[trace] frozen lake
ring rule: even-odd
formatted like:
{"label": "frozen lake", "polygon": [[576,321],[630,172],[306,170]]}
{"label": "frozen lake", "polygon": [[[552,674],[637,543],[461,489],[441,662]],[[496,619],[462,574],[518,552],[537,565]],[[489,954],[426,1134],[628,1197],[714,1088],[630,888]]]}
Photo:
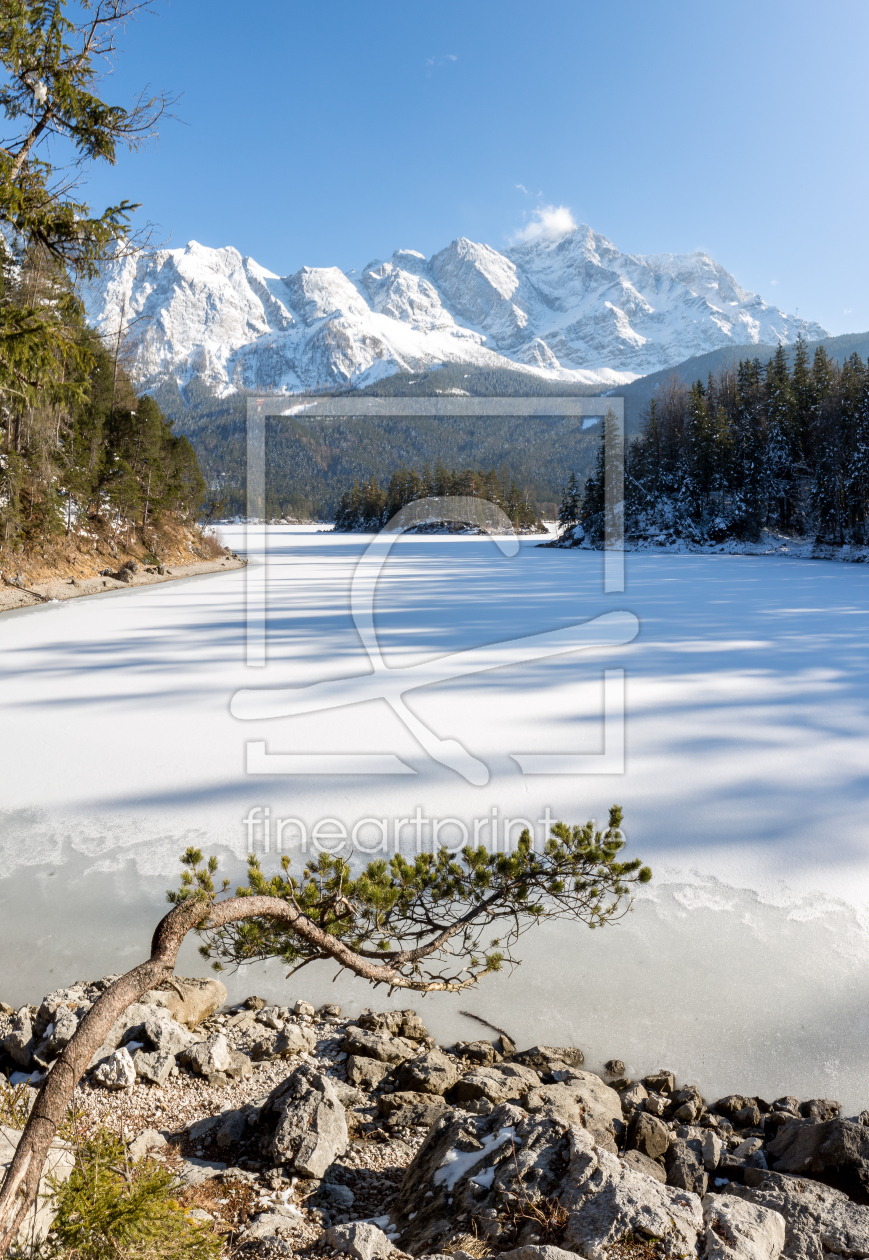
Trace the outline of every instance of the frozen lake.
{"label": "frozen lake", "polygon": [[[363,818],[386,819],[391,846],[397,821],[421,814],[426,847],[436,818],[448,844],[497,813],[501,844],[505,820],[554,818],[603,820],[613,800],[624,806],[630,851],[651,864],[656,877],[625,921],[599,932],[553,925],[525,938],[523,968],[460,997],[415,1000],[436,1036],[477,1035],[459,1008],[485,1015],[526,1043],[574,1041],[592,1066],[617,1055],[632,1073],[667,1066],[714,1097],[730,1090],[837,1097],[852,1111],[869,1104],[869,1017],[865,1014],[869,941],[869,684],[867,660],[869,573],[857,566],[769,557],[628,555],[625,593],[604,595],[600,555],[539,549],[525,541],[513,559],[480,538],[415,537],[396,544],[377,586],[373,623],[385,662],[431,682],[406,694],[407,720],[360,688],[358,677],[372,671],[350,611],[350,582],[368,540],[275,526],[268,535],[266,667],[245,664],[245,591],[263,572],[255,538],[250,569],[8,613],[0,617],[3,799],[0,814],[0,903],[4,1001],[29,1001],[62,983],[123,968],[142,958],[182,850],[190,843],[218,852],[229,876],[241,871],[253,809],[269,810],[271,853],[279,818],[350,833]],[[582,774],[529,774],[526,755],[602,753],[605,671],[625,671],[624,773],[587,761]],[[632,641],[511,662],[497,643],[571,628],[605,614],[639,622]],[[293,716],[240,720],[229,709],[241,689],[281,689],[346,678],[332,693],[355,703]],[[293,995],[341,1001],[350,1009],[386,1000],[360,983],[311,968],[290,982]],[[313,753],[324,771],[337,753],[379,757],[395,774],[300,773]],[[248,970],[230,982],[234,992],[288,997],[281,967]],[[472,650],[500,668],[443,681],[436,660]],[[454,739],[489,779],[475,783],[429,754]],[[227,542],[244,551],[244,530],[225,530]],[[295,854],[298,825],[287,824],[283,839]],[[202,969],[192,945],[179,969]],[[372,847],[378,832],[368,823],[356,835]],[[402,845],[412,852],[414,831],[405,826]],[[410,731],[419,720],[428,752]]]}

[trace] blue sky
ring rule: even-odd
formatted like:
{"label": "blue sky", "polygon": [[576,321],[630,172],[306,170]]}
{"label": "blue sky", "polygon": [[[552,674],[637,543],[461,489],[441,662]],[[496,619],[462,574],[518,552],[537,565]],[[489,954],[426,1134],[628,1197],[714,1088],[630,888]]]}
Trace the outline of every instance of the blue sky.
{"label": "blue sky", "polygon": [[639,253],[707,251],[749,289],[838,333],[869,329],[869,162],[869,4],[864,0],[758,0],[543,2],[463,0],[298,3],[294,1],[156,0],[155,10],[127,28],[117,68],[104,84],[108,98],[124,103],[146,82],[181,96],[155,145],[91,175],[87,194],[96,206],[125,196],[139,202],[168,244],[233,245],[282,275],[306,265],[357,267],[402,247],[431,254],[461,234],[502,249],[544,207],[562,207],[627,251]]}

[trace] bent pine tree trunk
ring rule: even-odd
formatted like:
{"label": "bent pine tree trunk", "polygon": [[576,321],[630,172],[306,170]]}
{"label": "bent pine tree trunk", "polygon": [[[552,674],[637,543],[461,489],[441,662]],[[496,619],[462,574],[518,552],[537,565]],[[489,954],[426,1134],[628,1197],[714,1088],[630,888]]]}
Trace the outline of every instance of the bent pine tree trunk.
{"label": "bent pine tree trunk", "polygon": [[396,970],[400,964],[431,955],[459,928],[455,925],[421,948],[394,954],[388,966],[363,959],[286,901],[276,897],[250,896],[212,903],[193,897],[174,908],[162,919],[153,935],[150,958],[116,980],[94,1003],[50,1071],[39,1093],[0,1190],[0,1257],[5,1256],[37,1194],[43,1168],[51,1144],[65,1116],[76,1087],[97,1050],[103,1044],[113,1024],[128,1006],[172,975],[181,944],[190,930],[202,926],[217,927],[251,918],[270,918],[284,923],[326,955],[369,982],[420,991],[463,989],[475,981],[411,980]]}

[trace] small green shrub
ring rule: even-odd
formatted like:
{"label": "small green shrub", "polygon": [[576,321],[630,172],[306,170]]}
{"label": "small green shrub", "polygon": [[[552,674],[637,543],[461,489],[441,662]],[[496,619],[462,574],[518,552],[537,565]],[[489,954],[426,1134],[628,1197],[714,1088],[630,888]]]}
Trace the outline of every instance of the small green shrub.
{"label": "small green shrub", "polygon": [[104,1128],[79,1143],[73,1171],[66,1183],[48,1179],[58,1209],[52,1229],[52,1255],[68,1260],[216,1260],[222,1250],[219,1238],[210,1228],[192,1221],[178,1198],[174,1176],[168,1168],[150,1159],[130,1163],[122,1140]]}

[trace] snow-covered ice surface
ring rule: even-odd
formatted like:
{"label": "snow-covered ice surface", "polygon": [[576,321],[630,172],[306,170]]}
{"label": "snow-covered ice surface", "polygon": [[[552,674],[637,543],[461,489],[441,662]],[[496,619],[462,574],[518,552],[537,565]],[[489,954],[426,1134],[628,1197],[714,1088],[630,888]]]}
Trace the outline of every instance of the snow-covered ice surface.
{"label": "snow-covered ice surface", "polygon": [[[245,666],[245,587],[255,568],[3,614],[0,618],[3,798],[0,813],[0,998],[23,1002],[79,977],[120,969],[143,957],[180,852],[191,842],[216,851],[235,882],[247,846],[243,820],[256,805],[312,825],[329,817],[350,828],[364,817],[426,819],[528,818],[603,819],[613,800],[624,805],[630,850],[651,863],[657,876],[626,921],[599,932],[551,924],[526,937],[520,970],[485,982],[475,994],[425,999],[422,1016],[440,1038],[480,1031],[457,1013],[468,1008],[507,1028],[520,1042],[578,1043],[593,1067],[612,1055],[625,1059],[629,1073],[667,1066],[713,1096],[730,1091],[838,1097],[850,1111],[869,1103],[869,1046],[865,994],[869,946],[869,848],[867,810],[869,572],[865,566],[773,557],[628,554],[624,595],[603,594],[601,553],[539,549],[529,540],[511,560],[484,538],[415,536],[396,544],[378,586],[375,622],[387,664],[404,665],[625,610],[640,619],[637,637],[624,647],[574,653],[446,682],[407,694],[408,707],[443,739],[456,739],[490,768],[489,783],[476,787],[429,757],[382,699],[291,718],[242,722],[229,713],[235,691],[253,687],[294,687],[369,670],[349,608],[349,584],[367,539],[280,526],[270,530],[268,666]],[[511,753],[600,751],[603,668],[626,670],[626,774],[523,777]],[[246,742],[265,742],[268,753],[390,753],[417,773],[387,777],[251,777],[244,772]],[[326,969],[309,968],[291,982],[293,995],[341,1002],[351,1010],[387,997]],[[274,965],[229,980],[234,993],[282,994],[284,968]],[[202,969],[192,943],[178,969]],[[232,527],[226,541],[243,551],[244,529]]]}

